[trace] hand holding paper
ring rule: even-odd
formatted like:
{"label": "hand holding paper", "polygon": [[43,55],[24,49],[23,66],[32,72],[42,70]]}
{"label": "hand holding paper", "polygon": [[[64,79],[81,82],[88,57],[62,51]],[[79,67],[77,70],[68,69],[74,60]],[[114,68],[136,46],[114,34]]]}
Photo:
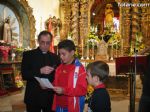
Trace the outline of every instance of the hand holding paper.
{"label": "hand holding paper", "polygon": [[45,89],[49,89],[47,88],[52,89],[54,88],[54,87],[50,81],[46,78],[42,78],[36,77],[35,78],[39,83],[41,87],[41,88]]}
{"label": "hand holding paper", "polygon": [[63,94],[64,93],[64,89],[61,87],[54,87],[53,90],[58,94]]}

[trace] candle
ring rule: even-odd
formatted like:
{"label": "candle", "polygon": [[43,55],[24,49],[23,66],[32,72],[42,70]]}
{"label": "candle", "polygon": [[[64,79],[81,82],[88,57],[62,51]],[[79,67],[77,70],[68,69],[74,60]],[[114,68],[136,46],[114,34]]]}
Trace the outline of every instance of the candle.
{"label": "candle", "polygon": [[86,58],[88,61],[89,57],[89,49],[88,40],[87,43],[87,58]]}
{"label": "candle", "polygon": [[93,50],[93,54],[94,52],[94,47],[95,43],[94,42],[96,41],[93,40],[92,46]]}
{"label": "candle", "polygon": [[123,57],[123,39],[121,39],[121,54]]}
{"label": "candle", "polygon": [[123,50],[123,38],[121,41],[121,46]]}
{"label": "candle", "polygon": [[84,43],[82,38],[82,44],[81,42],[82,48],[82,57],[83,55],[83,51]]}
{"label": "candle", "polygon": [[99,50],[100,52],[99,47],[99,42],[97,40],[96,44],[97,46],[97,50],[96,55],[99,54]]}
{"label": "candle", "polygon": [[112,57],[113,55],[113,42],[111,48],[112,46]]}
{"label": "candle", "polygon": [[117,41],[116,43],[116,58],[117,56]]}
{"label": "candle", "polygon": [[82,56],[81,59],[84,59],[84,55],[83,57],[84,53],[84,40],[82,38],[81,43]]}

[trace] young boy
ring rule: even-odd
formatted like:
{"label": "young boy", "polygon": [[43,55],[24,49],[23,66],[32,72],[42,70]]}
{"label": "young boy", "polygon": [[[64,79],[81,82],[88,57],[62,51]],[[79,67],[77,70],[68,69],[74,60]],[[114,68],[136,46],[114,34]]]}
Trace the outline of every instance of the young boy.
{"label": "young boy", "polygon": [[74,57],[75,53],[75,47],[74,43],[70,40],[64,40],[58,44],[58,46],[60,57],[62,61],[62,63],[56,70],[55,78],[54,82],[54,86],[55,86],[54,90],[56,93],[55,97],[54,95],[53,109],[57,111],[55,112],[83,112],[84,104],[84,97],[86,94],[87,89],[86,72],[83,66],[79,61],[79,60]]}
{"label": "young boy", "polygon": [[88,103],[88,112],[109,112],[111,111],[111,107],[110,98],[108,93],[103,82],[108,76],[109,72],[109,68],[107,64],[105,62],[101,61],[95,61],[97,62],[90,63],[87,67],[87,79],[88,83],[94,87],[94,91]]}

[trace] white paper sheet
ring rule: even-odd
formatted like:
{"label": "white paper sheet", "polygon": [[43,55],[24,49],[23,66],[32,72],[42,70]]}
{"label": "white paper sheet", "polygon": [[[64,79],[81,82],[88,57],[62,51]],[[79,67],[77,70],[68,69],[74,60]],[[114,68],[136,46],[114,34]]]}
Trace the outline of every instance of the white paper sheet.
{"label": "white paper sheet", "polygon": [[41,87],[42,88],[46,88],[44,89],[48,88],[52,88],[50,89],[54,88],[54,87],[50,81],[46,78],[42,78],[36,77],[35,78],[39,83]]}

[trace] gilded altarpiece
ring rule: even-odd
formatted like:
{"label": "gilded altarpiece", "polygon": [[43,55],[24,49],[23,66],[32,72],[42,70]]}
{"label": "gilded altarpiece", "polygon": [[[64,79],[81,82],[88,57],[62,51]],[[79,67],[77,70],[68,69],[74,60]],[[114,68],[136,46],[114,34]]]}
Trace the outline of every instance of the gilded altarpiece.
{"label": "gilded altarpiece", "polygon": [[[126,4],[126,6],[120,5],[120,30],[121,36],[124,41],[123,40],[124,50],[125,52],[128,48],[135,47],[135,46],[137,39],[137,38],[141,38],[142,44],[143,42],[145,46],[149,46],[150,44],[150,40],[149,42],[150,36],[150,32],[148,30],[150,27],[150,5],[148,0],[135,0],[127,1],[129,0],[124,1],[122,0],[117,2],[121,3],[128,3],[128,5]],[[130,5],[132,5],[133,6],[128,6]]]}
{"label": "gilded altarpiece", "polygon": [[61,39],[67,38],[68,35],[71,34],[72,38],[74,41],[76,45],[81,44],[81,40],[86,38],[88,34],[88,25],[89,27],[88,22],[88,4],[87,0],[82,0],[78,1],[74,0],[67,1],[63,0],[61,1],[60,2],[60,9],[62,10],[60,16],[62,23],[63,27],[62,28],[61,35]]}
{"label": "gilded altarpiece", "polygon": [[[76,45],[80,45],[83,38],[84,42],[86,42],[87,37],[90,32],[91,22],[91,10],[92,6],[96,3],[101,2],[101,6],[103,7],[107,4],[114,2],[116,2],[118,4],[119,10],[119,21],[120,25],[119,26],[119,32],[123,41],[123,51],[129,50],[129,48],[134,47],[136,40],[137,36],[142,36],[142,42],[146,45],[144,46],[149,46],[150,44],[150,32],[147,30],[150,29],[150,7],[149,0],[106,0],[108,1],[100,0],[79,0],[81,1],[75,0],[71,0],[65,1],[67,0],[63,0],[61,1],[60,2],[60,9],[62,9],[61,14],[61,18],[63,26],[61,34],[62,39],[67,37],[69,33],[72,35],[72,39],[75,41]],[[119,4],[129,4],[127,5],[121,5]],[[141,6],[137,6],[137,4],[141,4]],[[100,22],[102,20],[101,18]],[[104,29],[100,30],[103,31],[103,30]],[[129,5],[130,3],[130,7]]]}

